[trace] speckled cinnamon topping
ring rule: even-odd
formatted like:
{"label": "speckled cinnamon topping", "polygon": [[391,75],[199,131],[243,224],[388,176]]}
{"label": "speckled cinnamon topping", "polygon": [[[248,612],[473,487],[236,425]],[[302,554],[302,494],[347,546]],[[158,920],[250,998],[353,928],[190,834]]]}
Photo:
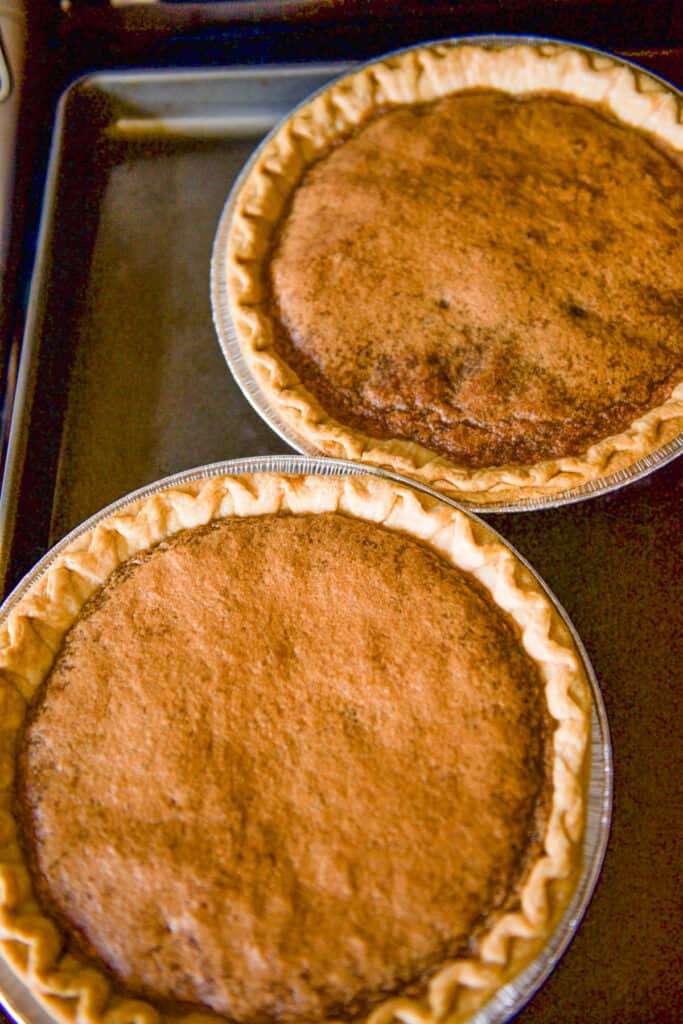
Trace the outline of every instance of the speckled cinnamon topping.
{"label": "speckled cinnamon topping", "polygon": [[28,725],[22,747],[19,805],[43,901],[129,988],[158,998],[203,1004],[238,1021],[317,1019],[327,1013],[352,1013],[463,949],[494,907],[510,905],[545,820],[547,749],[551,726],[536,669],[522,651],[512,627],[476,583],[413,538],[334,513],[223,521],[182,535],[121,569],[71,628]]}
{"label": "speckled cinnamon topping", "polygon": [[296,193],[270,264],[271,285],[281,353],[332,417],[373,437],[413,440],[468,467],[521,463],[580,453],[597,440],[623,430],[640,415],[663,402],[683,375],[683,175],[679,164],[642,133],[619,124],[595,108],[554,96],[521,98],[485,91],[455,95],[428,105],[401,107],[376,117],[312,166]]}

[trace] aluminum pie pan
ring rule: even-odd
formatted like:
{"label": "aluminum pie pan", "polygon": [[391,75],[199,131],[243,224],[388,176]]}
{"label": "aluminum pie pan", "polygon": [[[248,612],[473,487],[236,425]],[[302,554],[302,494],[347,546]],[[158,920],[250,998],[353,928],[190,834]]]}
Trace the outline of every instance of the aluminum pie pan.
{"label": "aluminum pie pan", "polygon": [[[611,822],[613,786],[613,757],[607,715],[597,679],[583,644],[565,609],[531,565],[507,540],[470,510],[428,486],[393,472],[353,462],[328,458],[292,456],[261,456],[223,461],[178,473],[140,488],[109,505],[79,525],[51,548],[9,595],[0,608],[0,624],[4,623],[9,613],[71,543],[112,515],[121,513],[140,500],[187,483],[219,476],[271,472],[339,477],[372,476],[392,481],[417,492],[426,494],[448,506],[462,511],[490,535],[492,540],[503,545],[532,574],[569,630],[586,675],[591,693],[591,752],[582,869],[573,896],[555,930],[536,958],[520,973],[496,992],[489,1002],[473,1014],[467,1024],[504,1024],[526,1004],[553,970],[571,942],[586,911],[599,878],[607,846]],[[56,1019],[48,1013],[0,954],[0,1005],[19,1024],[55,1024]]]}
{"label": "aluminum pie pan", "polygon": [[[348,74],[348,69],[342,75],[314,91],[271,129],[254,150],[231,187],[218,224],[212,252],[210,275],[212,313],[218,340],[229,369],[247,401],[277,435],[295,450],[310,457],[327,457],[316,445],[300,434],[270,401],[253,374],[240,343],[230,310],[226,254],[227,240],[239,194],[245,181],[272,138],[295,113]],[[672,461],[683,452],[683,431],[670,441],[618,471],[600,476],[581,485],[555,494],[521,497],[515,500],[479,502],[469,500],[462,494],[457,499],[460,506],[482,514],[540,510],[560,507],[608,494],[643,479]],[[485,34],[426,41],[418,45],[431,45],[437,41],[451,45],[476,45],[500,48],[522,44],[539,47],[547,45],[564,46],[586,54],[602,58],[629,69],[670,93],[675,99],[683,117],[683,91],[663,78],[635,63],[598,48],[557,38],[521,35]],[[354,71],[416,48],[412,45],[386,53],[354,67]]]}

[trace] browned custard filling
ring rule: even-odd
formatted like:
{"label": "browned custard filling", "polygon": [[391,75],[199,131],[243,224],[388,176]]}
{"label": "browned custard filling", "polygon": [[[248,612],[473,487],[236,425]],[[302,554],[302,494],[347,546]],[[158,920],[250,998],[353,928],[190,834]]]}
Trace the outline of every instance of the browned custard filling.
{"label": "browned custard filling", "polygon": [[517,98],[493,91],[476,91],[417,106],[403,106],[377,116],[316,162],[297,189],[270,260],[270,283],[280,353],[332,417],[373,437],[411,440],[468,467],[521,463],[580,453],[597,440],[623,430],[640,415],[665,401],[683,374],[683,174],[678,162],[641,132],[620,124],[596,108],[550,95]]}
{"label": "browned custard filling", "polygon": [[317,1019],[329,1013],[352,1014],[427,973],[445,957],[465,950],[496,908],[514,906],[519,883],[540,845],[548,803],[547,767],[552,727],[537,670],[522,649],[514,627],[478,584],[425,545],[401,533],[334,513],[226,520],[181,535],[124,566],[85,608],[69,633],[30,717],[22,743],[18,804],[41,899],[82,951],[101,959],[128,989],[162,1000],[201,1004],[239,1021]]}

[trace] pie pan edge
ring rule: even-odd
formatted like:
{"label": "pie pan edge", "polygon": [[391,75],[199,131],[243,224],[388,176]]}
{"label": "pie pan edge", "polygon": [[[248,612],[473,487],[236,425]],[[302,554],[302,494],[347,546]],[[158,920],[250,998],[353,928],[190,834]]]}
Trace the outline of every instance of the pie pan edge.
{"label": "pie pan edge", "polygon": [[248,401],[280,436],[301,453],[351,459],[408,475],[481,512],[529,510],[566,504],[611,491],[643,477],[676,457],[683,449],[683,384],[679,384],[665,403],[639,417],[625,430],[594,443],[582,455],[550,459],[525,466],[508,465],[469,471],[413,441],[376,440],[333,420],[273,347],[269,319],[253,307],[260,295],[259,267],[267,247],[259,224],[277,222],[309,160],[364,118],[381,97],[388,106],[416,100],[427,102],[458,88],[489,87],[519,93],[542,90],[564,92],[583,100],[604,102],[623,122],[658,133],[674,150],[683,151],[683,103],[679,90],[641,68],[600,50],[572,43],[531,37],[488,36],[436,41],[406,48],[370,62],[321,89],[278,124],[257,148],[231,190],[217,229],[211,267],[211,289],[214,323],[225,359]]}
{"label": "pie pan edge", "polygon": [[[59,543],[8,599],[3,610],[1,665],[13,673],[13,683],[4,687],[3,772],[3,805],[1,939],[6,958],[59,1019],[101,1020],[108,993],[103,992],[104,977],[91,970],[54,972],[55,936],[49,922],[36,913],[27,889],[28,875],[17,859],[16,839],[6,802],[11,799],[12,741],[23,715],[23,699],[17,696],[15,686],[28,693],[37,686],[65,621],[77,615],[78,592],[64,615],[64,577],[79,573],[84,590],[94,589],[112,561],[117,564],[162,536],[240,508],[253,511],[286,496],[290,512],[306,510],[306,486],[285,487],[283,492],[254,488],[252,478],[237,483],[240,474],[271,472],[328,478],[316,498],[325,509],[342,495],[350,511],[364,507],[368,491],[386,495],[375,514],[400,526],[404,511],[412,521],[426,511],[424,540],[447,527],[441,541],[448,551],[448,531],[484,587],[496,586],[496,603],[517,620],[536,662],[550,667],[543,673],[562,723],[555,736],[566,731],[566,741],[554,760],[554,768],[564,773],[564,762],[575,767],[560,784],[571,805],[554,808],[555,828],[547,832],[557,870],[571,846],[584,848],[583,866],[560,899],[564,919],[545,906],[544,883],[522,899],[525,915],[504,914],[483,941],[490,963],[466,960],[439,970],[430,983],[428,1004],[398,998],[382,1004],[371,1014],[372,1023],[398,1018],[405,1022],[468,1019],[493,986],[497,991],[491,1009],[486,1007],[473,1019],[490,1022],[520,1007],[545,976],[572,936],[595,884],[606,845],[611,796],[611,759],[607,726],[599,691],[587,657],[567,617],[524,560],[487,527],[435,493],[395,475],[330,461],[279,457],[222,463],[161,481],[111,505]],[[157,1020],[151,1005],[116,998],[107,1008],[107,1020]],[[583,791],[584,758],[578,754],[588,739],[588,714],[577,726],[576,709],[581,705],[591,712],[590,790],[577,815],[575,796],[576,785]],[[507,936],[532,931],[528,948],[501,969],[498,962]],[[163,521],[167,496],[172,494],[171,529]],[[30,658],[13,653],[29,636]],[[46,609],[54,598],[61,609],[52,622]],[[550,881],[553,898],[566,885]],[[387,502],[387,484],[401,499]],[[220,493],[225,473],[234,483]],[[43,627],[36,626],[36,615],[43,615]],[[542,929],[550,921],[550,936]]]}

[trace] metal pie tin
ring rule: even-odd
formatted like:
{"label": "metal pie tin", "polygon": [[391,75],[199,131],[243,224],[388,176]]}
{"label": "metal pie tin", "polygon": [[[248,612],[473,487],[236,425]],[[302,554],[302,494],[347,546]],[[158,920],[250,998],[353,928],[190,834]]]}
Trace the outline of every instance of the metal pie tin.
{"label": "metal pie tin", "polygon": [[[218,224],[211,260],[211,298],[214,323],[220,345],[229,368],[246,399],[272,430],[294,449],[302,454],[315,457],[326,457],[320,449],[298,432],[294,424],[284,417],[264,393],[249,365],[236,332],[230,308],[225,254],[238,197],[244,183],[271,139],[295,113],[329,88],[334,81],[315,91],[272,128],[256,148],[232,186]],[[683,431],[673,439],[618,471],[600,476],[581,485],[555,494],[520,497],[514,500],[481,502],[468,501],[466,495],[458,495],[458,503],[479,513],[497,513],[538,510],[558,507],[607,494],[642,479],[671,461],[683,452]],[[541,48],[548,45],[561,46],[629,68],[652,88],[667,91],[674,97],[683,117],[683,91],[660,77],[634,63],[597,48],[549,37],[496,35],[487,34],[423,42],[422,46],[440,42],[451,45],[475,45],[501,48],[522,44]],[[354,72],[415,48],[410,45],[382,55],[354,68]]]}
{"label": "metal pie tin", "polygon": [[[262,456],[221,462],[176,474],[135,491],[100,511],[68,534],[43,557],[8,597],[0,609],[0,623],[4,623],[10,612],[72,542],[114,514],[119,514],[141,499],[190,482],[218,476],[268,472],[339,477],[372,476],[392,481],[406,488],[426,494],[452,508],[459,509],[490,534],[491,540],[504,546],[535,578],[569,630],[586,675],[592,699],[591,721],[590,768],[582,868],[573,896],[562,918],[539,955],[521,972],[497,992],[487,1004],[473,1014],[468,1024],[502,1024],[522,1008],[551,972],[569,945],[587,908],[598,879],[606,850],[611,820],[613,771],[611,742],[605,709],[597,679],[582,643],[565,610],[525,558],[495,530],[453,500],[428,487],[398,474],[352,462],[325,458],[311,459],[298,456]],[[55,1024],[55,1020],[38,1001],[0,954],[0,1004],[20,1024]]]}

